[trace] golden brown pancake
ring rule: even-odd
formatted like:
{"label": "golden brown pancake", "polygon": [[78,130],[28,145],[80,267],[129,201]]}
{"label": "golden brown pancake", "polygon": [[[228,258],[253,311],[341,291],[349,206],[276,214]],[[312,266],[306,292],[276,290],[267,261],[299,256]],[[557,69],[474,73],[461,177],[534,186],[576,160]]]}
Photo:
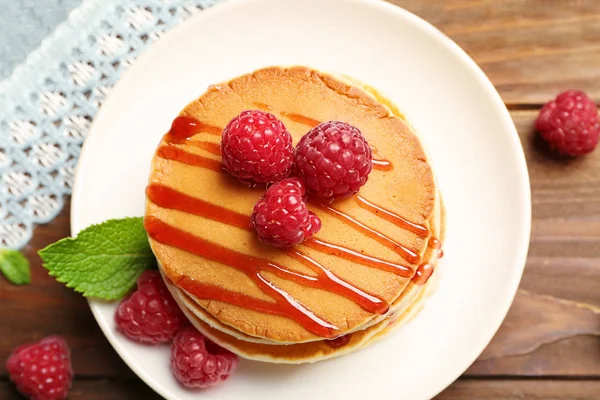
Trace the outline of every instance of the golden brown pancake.
{"label": "golden brown pancake", "polygon": [[415,316],[422,306],[423,299],[429,294],[431,284],[421,285],[410,283],[410,289],[405,291],[396,302],[402,305],[398,310],[372,325],[366,328],[333,340],[325,340],[285,345],[277,344],[259,343],[248,341],[248,336],[241,338],[229,334],[220,329],[216,329],[212,324],[207,323],[205,318],[199,318],[197,304],[184,292],[167,281],[167,285],[175,299],[189,319],[197,329],[214,342],[245,358],[260,361],[292,364],[319,361],[347,354],[365,347],[373,343],[389,333],[394,328],[406,323]]}
{"label": "golden brown pancake", "polygon": [[[173,140],[173,135],[165,135],[152,162],[145,219],[151,245],[163,272],[174,285],[194,296],[198,306],[218,322],[241,334],[275,343],[301,343],[334,338],[379,323],[402,294],[421,263],[428,246],[438,246],[431,227],[439,197],[430,164],[420,142],[411,127],[365,90],[327,74],[303,67],[283,68],[276,67],[260,70],[213,87],[183,110],[181,115],[195,118],[201,130],[186,140]],[[314,238],[285,252],[261,243],[245,224],[257,199],[265,192],[263,188],[249,189],[221,170],[218,150],[221,129],[242,110],[261,108],[274,114],[284,122],[296,143],[315,123],[328,120],[341,120],[358,127],[375,150],[376,165],[358,196],[326,206],[311,204],[309,208],[321,218],[323,227]]]}
{"label": "golden brown pancake", "polygon": [[[196,328],[211,340],[244,358],[266,362],[294,364],[298,363],[313,362],[340,356],[363,348],[376,342],[386,336],[396,328],[409,322],[423,306],[423,301],[435,288],[435,279],[429,279],[425,284],[421,285],[411,282],[392,306],[392,312],[382,318],[376,319],[355,332],[331,341],[325,340],[285,345],[275,342],[270,342],[246,335],[218,322],[208,314],[186,293],[173,285],[167,279],[167,284],[177,302]],[[444,235],[442,220],[443,209],[441,203],[436,203],[436,215],[441,218],[433,218],[431,229],[439,237],[443,239]],[[429,263],[437,269],[440,251],[429,247],[425,256]]]}
{"label": "golden brown pancake", "polygon": [[[189,301],[185,303],[187,308],[200,319],[213,328],[234,337],[244,341],[256,343],[271,344],[291,344],[271,341],[247,335],[233,329],[229,326],[222,323],[211,315],[206,312],[203,308],[198,306],[197,301],[193,296],[182,290],[181,291]],[[376,324],[392,315],[396,314],[409,307],[416,299],[420,290],[425,285],[418,285],[414,283],[410,283],[400,296],[394,302],[391,306],[389,312],[373,319],[352,332],[358,331],[369,327]],[[437,256],[433,256],[429,259],[428,263],[432,265],[437,265]],[[307,344],[316,343],[318,342],[307,342]]]}
{"label": "golden brown pancake", "polygon": [[[166,280],[167,285],[173,296],[195,327],[212,341],[244,358],[265,362],[293,364],[319,361],[347,354],[363,348],[380,340],[396,328],[409,322],[423,306],[423,301],[435,288],[435,279],[430,279],[423,285],[411,282],[401,295],[394,303],[392,312],[355,332],[331,341],[325,340],[285,345],[279,343],[266,341],[246,335],[220,323],[204,311],[189,295]],[[442,222],[443,208],[441,202],[436,204],[436,215],[441,218],[433,218],[431,229],[439,237],[443,240],[444,234]],[[437,268],[440,252],[432,248],[428,248],[425,256],[429,263]]]}
{"label": "golden brown pancake", "polygon": [[[194,296],[179,289],[175,289],[179,297],[183,297],[183,302],[188,311],[194,314],[194,318],[199,319],[212,328],[241,341],[254,343],[267,344],[285,344],[247,335],[232,328],[220,322],[209,314],[195,302]],[[354,331],[365,329],[395,315],[403,314],[405,310],[409,308],[413,310],[417,308],[415,304],[423,298],[422,291],[425,285],[418,285],[411,282],[398,298],[392,304],[388,313],[374,318],[363,326],[359,327]],[[441,223],[442,211],[441,204],[436,203],[436,209],[435,216],[431,222],[431,230],[435,236],[442,238],[444,234]],[[440,253],[439,250],[429,247],[425,254],[425,258],[428,264],[435,266],[436,271]],[[431,291],[431,280],[427,280],[425,284],[428,292]],[[306,348],[321,341],[309,342],[304,344]],[[303,347],[302,354],[312,354],[311,351]],[[238,352],[245,356],[243,350]],[[237,349],[241,347],[236,343]],[[294,360],[289,362],[298,362]]]}

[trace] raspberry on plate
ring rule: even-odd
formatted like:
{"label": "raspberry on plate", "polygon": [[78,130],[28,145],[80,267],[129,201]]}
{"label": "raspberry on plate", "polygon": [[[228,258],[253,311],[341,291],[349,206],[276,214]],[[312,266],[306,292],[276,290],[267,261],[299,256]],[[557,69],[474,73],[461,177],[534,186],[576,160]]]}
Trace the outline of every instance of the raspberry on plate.
{"label": "raspberry on plate", "polygon": [[276,247],[288,247],[302,242],[320,230],[321,224],[320,218],[308,209],[305,197],[305,187],[302,181],[297,178],[288,178],[273,185],[266,192],[255,204],[251,218],[251,226],[257,233],[261,241]]}
{"label": "raspberry on plate", "polygon": [[282,122],[272,114],[258,110],[246,110],[231,120],[223,131],[221,145],[222,161],[226,170],[241,181],[250,185],[274,183],[287,177],[291,173],[293,164],[293,147],[291,135]]}
{"label": "raspberry on plate", "polygon": [[115,320],[118,330],[131,339],[138,342],[148,344],[154,344],[168,342],[174,337],[178,330],[189,324],[189,322],[172,297],[158,271],[146,271],[138,278],[136,291],[121,301],[115,313]]}
{"label": "raspberry on plate", "polygon": [[6,368],[10,378],[15,384],[20,393],[34,400],[53,400],[66,399],[71,385],[73,374],[70,357],[70,351],[65,340],[57,336],[50,336],[37,343],[21,346],[14,350],[6,362]]}
{"label": "raspberry on plate", "polygon": [[594,150],[599,140],[600,128],[597,106],[585,93],[577,90],[570,90],[560,94],[556,99],[545,104],[536,121],[536,129],[552,149],[563,155],[576,156],[588,153]]}
{"label": "raspberry on plate", "polygon": [[186,387],[191,388],[206,388],[217,385],[226,380],[237,368],[239,361],[238,357],[234,354],[209,340],[193,327],[188,327],[177,334],[173,342],[171,352],[171,369],[174,375],[179,382]]}
{"label": "raspberry on plate", "polygon": [[349,124],[338,121],[328,121],[320,124],[312,129],[300,140],[295,150],[295,163],[298,176],[305,181],[308,191],[316,196],[328,199],[339,199],[348,197],[358,192],[361,187],[366,183],[372,168],[372,151],[359,129]]}

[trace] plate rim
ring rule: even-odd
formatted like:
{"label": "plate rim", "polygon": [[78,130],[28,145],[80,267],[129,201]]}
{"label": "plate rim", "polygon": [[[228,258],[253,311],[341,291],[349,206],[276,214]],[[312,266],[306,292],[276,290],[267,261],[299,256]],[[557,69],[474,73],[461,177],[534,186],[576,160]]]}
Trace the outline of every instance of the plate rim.
{"label": "plate rim", "polygon": [[[506,290],[507,295],[499,301],[495,309],[494,324],[489,324],[479,336],[480,341],[472,355],[463,358],[447,379],[443,380],[430,391],[431,397],[435,397],[459,378],[487,347],[504,321],[517,293],[525,267],[530,244],[532,209],[530,179],[524,151],[519,135],[511,116],[503,100],[491,81],[479,66],[463,49],[444,33],[424,19],[401,7],[384,0],[339,0],[337,1],[381,9],[384,12],[396,14],[397,18],[405,23],[409,23],[430,35],[448,49],[465,67],[483,88],[504,124],[503,129],[508,135],[518,171],[518,182],[520,210],[523,214],[523,220],[519,232],[521,238],[514,252],[512,267],[512,278]],[[177,35],[192,25],[245,3],[258,3],[266,0],[224,0],[214,5],[200,11],[169,31],[160,39],[152,44],[141,53],[133,64],[119,79],[92,121],[87,136],[82,145],[78,162],[75,171],[71,198],[70,225],[71,235],[83,229],[78,222],[79,208],[77,198],[77,194],[82,184],[81,162],[87,154],[92,152],[89,139],[99,135],[96,128],[98,121],[104,118],[107,103],[118,94],[129,76],[133,76],[147,58],[151,58],[156,51],[157,44]],[[108,342],[123,361],[142,381],[163,398],[172,399],[163,384],[158,384],[149,374],[133,365],[125,350],[112,337],[111,327],[101,322],[99,304],[105,304],[97,300],[88,298],[88,304],[97,323]]]}

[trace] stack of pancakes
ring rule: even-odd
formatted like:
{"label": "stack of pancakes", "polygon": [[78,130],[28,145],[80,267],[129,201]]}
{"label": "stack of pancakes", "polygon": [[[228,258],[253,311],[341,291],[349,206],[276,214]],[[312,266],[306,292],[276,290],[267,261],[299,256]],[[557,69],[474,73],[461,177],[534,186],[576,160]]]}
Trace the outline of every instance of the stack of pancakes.
{"label": "stack of pancakes", "polygon": [[[443,225],[441,199],[431,165],[417,135],[390,103],[356,83],[304,67],[282,68],[272,66],[212,87],[179,114],[192,121],[195,131],[183,139],[170,132],[164,136],[153,159],[147,194],[145,225],[163,276],[176,300],[197,329],[218,344],[245,358],[271,362],[291,363],[312,362],[348,353],[371,343],[394,326],[409,319],[417,311],[431,283],[428,279],[439,259]],[[219,153],[220,132],[232,118],[247,109],[263,109],[280,118],[289,130],[295,145],[310,128],[323,121],[340,120],[358,127],[374,150],[374,168],[367,183],[356,196],[329,204],[319,204],[311,200],[308,207],[322,219],[322,229],[311,239],[290,249],[277,249],[260,242],[247,225],[253,207],[265,188],[247,188],[221,169]]]}

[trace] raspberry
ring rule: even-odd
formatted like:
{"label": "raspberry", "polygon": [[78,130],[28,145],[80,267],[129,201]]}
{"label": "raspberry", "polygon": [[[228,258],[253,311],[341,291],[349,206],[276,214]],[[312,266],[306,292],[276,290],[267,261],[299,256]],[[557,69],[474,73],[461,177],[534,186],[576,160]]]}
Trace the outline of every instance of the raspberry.
{"label": "raspberry", "polygon": [[365,183],[372,168],[372,151],[359,129],[346,123],[338,121],[328,121],[320,124],[309,131],[299,142],[295,151],[296,174],[305,181],[308,191],[317,196],[328,199],[338,199],[348,197],[358,192]]}
{"label": "raspberry", "polygon": [[6,368],[11,379],[15,384],[20,393],[34,400],[57,400],[66,398],[71,385],[73,374],[70,357],[70,351],[65,340],[57,336],[50,336],[37,343],[21,346],[14,350],[6,362]]}
{"label": "raspberry", "polygon": [[560,94],[556,99],[545,104],[536,121],[536,129],[544,140],[558,153],[569,156],[577,156],[592,152],[598,143],[600,132],[600,124],[596,104],[583,92],[575,90],[570,90]]}
{"label": "raspberry", "polygon": [[226,380],[237,368],[239,360],[236,355],[212,342],[205,337],[192,326],[179,332],[174,339],[171,350],[171,370],[180,383],[189,388],[206,388],[217,385]]}
{"label": "raspberry", "polygon": [[313,212],[309,211],[305,199],[305,186],[298,178],[288,178],[271,186],[261,198],[255,204],[251,218],[251,228],[255,229],[261,241],[276,247],[288,247],[302,242],[321,229],[321,221]]}
{"label": "raspberry", "polygon": [[229,122],[223,131],[221,146],[222,159],[225,169],[244,183],[251,185],[256,184],[265,184],[277,182],[285,178],[291,173],[293,164],[293,148],[291,136],[282,122],[272,114],[257,110],[248,110],[243,112]]}
{"label": "raspberry", "polygon": [[160,275],[157,271],[145,271],[137,280],[137,290],[121,301],[115,314],[115,320],[118,330],[131,339],[140,343],[151,344],[163,343],[171,340],[179,329],[187,325],[188,321],[169,292]]}

